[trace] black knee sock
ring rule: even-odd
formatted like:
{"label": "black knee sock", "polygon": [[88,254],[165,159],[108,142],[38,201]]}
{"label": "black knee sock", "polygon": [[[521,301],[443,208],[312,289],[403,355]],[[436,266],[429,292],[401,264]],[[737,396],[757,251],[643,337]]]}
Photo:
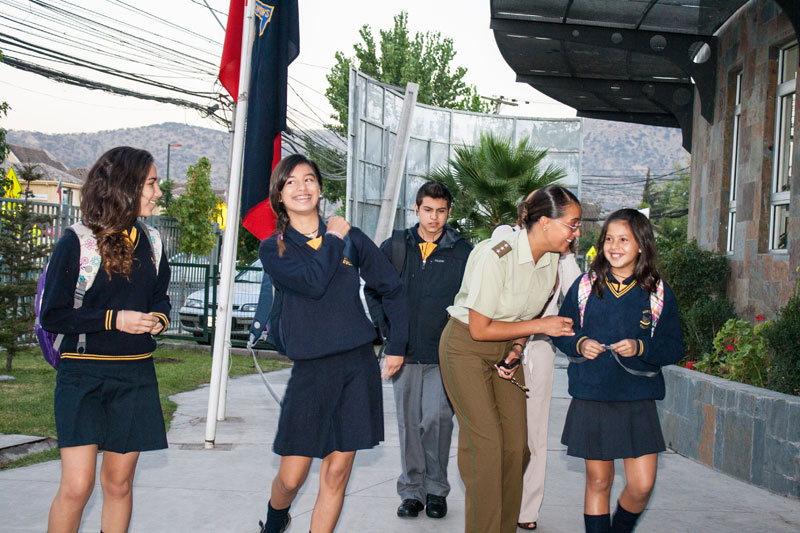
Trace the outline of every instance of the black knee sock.
{"label": "black knee sock", "polygon": [[262,529],[261,533],[281,533],[284,529],[288,518],[288,514],[290,507],[278,510],[273,508],[270,501],[268,504],[268,509],[265,523]]}
{"label": "black knee sock", "polygon": [[610,514],[598,515],[590,515],[584,514],[584,520],[586,533],[609,533],[611,529],[611,525]]}
{"label": "black knee sock", "polygon": [[611,529],[611,533],[629,533],[633,531],[636,523],[641,513],[632,513],[623,508],[618,500],[617,508],[614,514]]}

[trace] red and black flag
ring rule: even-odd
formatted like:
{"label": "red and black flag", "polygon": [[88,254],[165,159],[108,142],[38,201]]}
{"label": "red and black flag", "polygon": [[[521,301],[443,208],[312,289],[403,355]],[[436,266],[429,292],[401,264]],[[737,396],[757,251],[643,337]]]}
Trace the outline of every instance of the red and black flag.
{"label": "red and black flag", "polygon": [[[261,241],[274,233],[276,218],[269,205],[269,183],[271,172],[281,155],[281,133],[286,126],[288,66],[299,54],[299,29],[297,0],[255,0],[255,40],[253,45],[244,149],[242,187],[242,207],[243,225]],[[243,19],[245,0],[231,0],[219,77],[222,84],[236,101],[238,95],[238,87]]]}

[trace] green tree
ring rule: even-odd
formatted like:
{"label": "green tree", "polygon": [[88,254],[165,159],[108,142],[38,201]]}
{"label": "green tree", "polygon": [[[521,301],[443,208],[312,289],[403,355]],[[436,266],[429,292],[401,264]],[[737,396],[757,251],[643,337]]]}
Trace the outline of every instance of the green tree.
{"label": "green tree", "polygon": [[476,88],[467,84],[464,80],[467,70],[464,66],[451,67],[456,54],[452,39],[437,32],[416,33],[413,37],[409,34],[407,12],[403,11],[394,17],[393,29],[380,30],[380,39],[377,43],[370,27],[366,24],[358,31],[362,41],[354,45],[355,57],[350,58],[340,51],[335,53],[336,64],[326,77],[329,84],[325,94],[335,111],[332,117],[338,122],[330,127],[341,134],[346,134],[348,121],[349,70],[352,66],[383,83],[403,87],[409,82],[419,83],[418,102],[446,108],[485,112],[489,109],[487,104],[481,100]]}
{"label": "green tree", "polygon": [[164,215],[170,216],[170,208],[175,198],[174,191],[175,181],[172,179],[166,179],[160,184],[160,188],[162,195],[157,202],[157,205],[162,208]]}
{"label": "green tree", "polygon": [[674,173],[668,176],[669,179],[660,184],[652,184],[648,193],[650,212],[650,217],[653,223],[658,239],[659,251],[676,246],[679,246],[687,241],[689,193],[691,179],[691,175],[688,168],[684,167],[676,169]]}
{"label": "green tree", "polygon": [[537,149],[530,145],[527,136],[516,145],[512,145],[510,139],[482,133],[478,146],[463,145],[455,147],[455,158],[450,160],[448,164],[433,170],[424,177],[430,180],[444,183],[453,195],[451,220],[454,227],[473,243],[488,238],[495,227],[502,224],[512,224],[516,221],[519,202],[533,190],[554,182],[566,176],[564,171],[551,165],[542,170],[542,161],[548,151]]}
{"label": "green tree", "polygon": [[173,201],[170,208],[170,213],[178,222],[180,232],[179,245],[180,251],[198,256],[210,254],[216,243],[216,239],[213,229],[214,219],[220,214],[219,203],[221,199],[211,190],[211,164],[206,157],[201,157],[195,165],[190,165],[187,174],[187,180],[185,193]]}
{"label": "green tree", "polygon": [[[43,236],[43,226],[52,222],[51,217],[35,213],[31,201],[30,183],[42,177],[36,166],[25,165],[19,172],[19,178],[25,181],[26,185],[21,194],[21,199],[4,202],[0,211],[0,294],[0,345],[6,352],[5,371],[11,371],[13,359],[23,346],[21,339],[26,334],[32,334],[34,318],[34,302],[37,288],[38,275],[41,271],[44,259],[49,253],[50,247]],[[10,185],[10,179],[0,172],[0,180],[4,189]]]}

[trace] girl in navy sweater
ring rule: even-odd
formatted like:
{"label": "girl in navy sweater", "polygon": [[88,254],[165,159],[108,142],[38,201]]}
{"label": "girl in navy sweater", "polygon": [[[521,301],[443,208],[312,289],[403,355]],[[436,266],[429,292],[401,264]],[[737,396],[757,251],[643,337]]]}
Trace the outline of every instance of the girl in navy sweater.
{"label": "girl in navy sweater", "polygon": [[[644,215],[633,209],[622,209],[611,214],[603,225],[597,247],[599,251],[588,273],[573,283],[560,310],[560,315],[574,319],[575,337],[552,337],[553,343],[569,357],[569,392],[572,397],[561,441],[567,446],[567,455],[584,458],[586,470],[584,515],[586,532],[631,532],[639,516],[646,506],[656,479],[657,453],[666,450],[654,401],[664,398],[664,380],[659,368],[679,361],[684,352],[676,299],[657,271],[655,241],[650,223]],[[626,481],[612,521],[610,517],[610,493],[614,475],[614,461],[623,458]]]}
{"label": "girl in navy sweater", "polygon": [[62,470],[60,485],[49,514],[48,532],[78,532],[84,507],[93,491],[98,450],[103,450],[100,478],[103,494],[101,529],[107,533],[127,531],[132,511],[132,483],[140,451],[167,448],[167,443],[152,355],[157,345],[153,337],[167,328],[170,305],[167,293],[171,273],[165,256],[155,257],[148,230],[137,223],[137,216],[150,216],[161,193],[152,156],[147,151],[126,147],[108,150],[90,169],[83,187],[81,204],[82,224],[93,233],[100,258],[99,270],[80,307],[73,306],[82,253],[78,237],[73,231],[66,231],[55,247],[47,271],[41,310],[41,325],[49,331],[64,334],[55,390],[54,407]]}
{"label": "girl in navy sweater", "polygon": [[383,440],[383,418],[380,373],[372,343],[375,336],[374,328],[364,311],[360,296],[360,276],[382,296],[384,309],[395,334],[387,347],[383,372],[384,378],[393,375],[403,363],[408,331],[407,304],[398,275],[387,259],[369,238],[341,217],[332,217],[325,223],[319,215],[321,175],[316,164],[302,155],[294,154],[283,159],[274,169],[270,185],[270,204],[278,219],[276,234],[262,242],[259,253],[263,266],[282,296],[282,313],[279,324],[279,332],[288,356],[294,363],[284,398],[273,450],[281,457],[279,471],[273,482],[266,521],[262,526],[262,533],[283,532],[289,524],[289,507],[306,478],[313,458],[322,458],[319,491],[311,519],[311,530],[317,533],[333,531],[340,513],[356,450],[371,448]]}

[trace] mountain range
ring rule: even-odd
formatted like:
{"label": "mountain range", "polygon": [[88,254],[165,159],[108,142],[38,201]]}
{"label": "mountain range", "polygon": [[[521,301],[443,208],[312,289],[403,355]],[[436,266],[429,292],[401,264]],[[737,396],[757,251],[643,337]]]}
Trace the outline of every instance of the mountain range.
{"label": "mountain range", "polygon": [[[681,130],[588,119],[584,119],[582,172],[583,176],[582,196],[600,205],[604,212],[624,206],[636,206],[640,201],[645,177],[648,167],[656,178],[688,165],[689,155],[681,146]],[[212,164],[212,188],[225,191],[227,185],[231,134],[217,130],[174,123],[164,123],[149,126],[101,131],[92,133],[47,134],[33,131],[9,130],[7,137],[9,143],[47,150],[53,158],[72,168],[90,167],[101,154],[112,146],[129,145],[143,148],[153,153],[160,175],[166,177],[168,173],[178,183],[185,181],[186,170],[202,156],[206,156]],[[181,144],[169,149],[169,169],[167,170],[167,146],[175,143]]]}

